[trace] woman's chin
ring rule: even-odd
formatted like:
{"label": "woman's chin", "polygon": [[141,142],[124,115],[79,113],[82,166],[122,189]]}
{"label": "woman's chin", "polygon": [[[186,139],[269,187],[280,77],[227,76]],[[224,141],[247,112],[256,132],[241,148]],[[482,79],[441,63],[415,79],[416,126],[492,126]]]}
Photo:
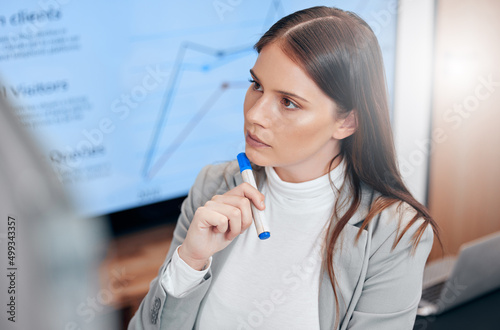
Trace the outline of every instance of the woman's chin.
{"label": "woman's chin", "polygon": [[265,166],[272,166],[272,165],[268,157],[265,156],[260,150],[247,145],[246,144],[245,151],[245,152],[248,158],[253,164],[264,167]]}

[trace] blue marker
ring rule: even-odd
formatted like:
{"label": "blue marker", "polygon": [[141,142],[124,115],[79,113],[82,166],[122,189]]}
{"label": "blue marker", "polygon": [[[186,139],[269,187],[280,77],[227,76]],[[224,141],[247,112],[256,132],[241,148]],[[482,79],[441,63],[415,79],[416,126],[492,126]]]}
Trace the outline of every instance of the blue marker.
{"label": "blue marker", "polygon": [[[262,241],[270,237],[270,233],[265,219],[264,212],[256,208],[252,202],[251,206],[254,219],[254,223],[257,231],[258,236]],[[257,188],[250,162],[245,153],[239,153],[237,157],[241,174],[244,182],[251,184],[254,188],[258,189]]]}

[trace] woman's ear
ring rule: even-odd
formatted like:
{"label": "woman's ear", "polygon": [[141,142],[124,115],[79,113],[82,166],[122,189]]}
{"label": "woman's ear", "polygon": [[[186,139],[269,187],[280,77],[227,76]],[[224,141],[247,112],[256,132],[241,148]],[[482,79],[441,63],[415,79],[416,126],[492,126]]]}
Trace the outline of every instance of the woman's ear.
{"label": "woman's ear", "polygon": [[339,125],[337,129],[334,132],[333,136],[334,138],[339,140],[344,139],[348,137],[354,133],[357,129],[358,127],[357,110],[353,108],[345,118],[338,121]]}

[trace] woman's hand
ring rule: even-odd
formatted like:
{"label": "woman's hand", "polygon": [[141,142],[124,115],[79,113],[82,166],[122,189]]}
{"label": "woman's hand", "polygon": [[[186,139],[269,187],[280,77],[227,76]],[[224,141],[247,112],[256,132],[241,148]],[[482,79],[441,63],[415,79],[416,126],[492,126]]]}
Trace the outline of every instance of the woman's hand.
{"label": "woman's hand", "polygon": [[251,202],[260,210],[265,209],[264,202],[264,195],[248,183],[243,183],[222,195],[216,195],[202,207],[197,208],[185,239],[178,251],[180,258],[194,269],[200,270],[208,263],[208,259],[214,254],[228,246],[233,239],[242,233],[251,225],[253,220],[251,208]]}

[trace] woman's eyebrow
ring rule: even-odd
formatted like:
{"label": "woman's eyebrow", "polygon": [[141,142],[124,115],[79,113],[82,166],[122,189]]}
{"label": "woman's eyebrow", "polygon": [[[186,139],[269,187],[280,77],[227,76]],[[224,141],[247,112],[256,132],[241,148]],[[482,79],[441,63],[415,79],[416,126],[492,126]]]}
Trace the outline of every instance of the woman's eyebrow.
{"label": "woman's eyebrow", "polygon": [[297,98],[307,103],[311,103],[309,101],[304,98],[293,93],[288,92],[284,91],[279,91],[278,89],[277,93],[278,92],[285,95],[295,98]]}
{"label": "woman's eyebrow", "polygon": [[[275,91],[281,94],[296,98],[308,103],[310,103],[309,101],[302,97],[293,93],[280,90]],[[252,69],[249,69],[250,73],[253,77],[254,79],[259,80],[260,80]]]}

